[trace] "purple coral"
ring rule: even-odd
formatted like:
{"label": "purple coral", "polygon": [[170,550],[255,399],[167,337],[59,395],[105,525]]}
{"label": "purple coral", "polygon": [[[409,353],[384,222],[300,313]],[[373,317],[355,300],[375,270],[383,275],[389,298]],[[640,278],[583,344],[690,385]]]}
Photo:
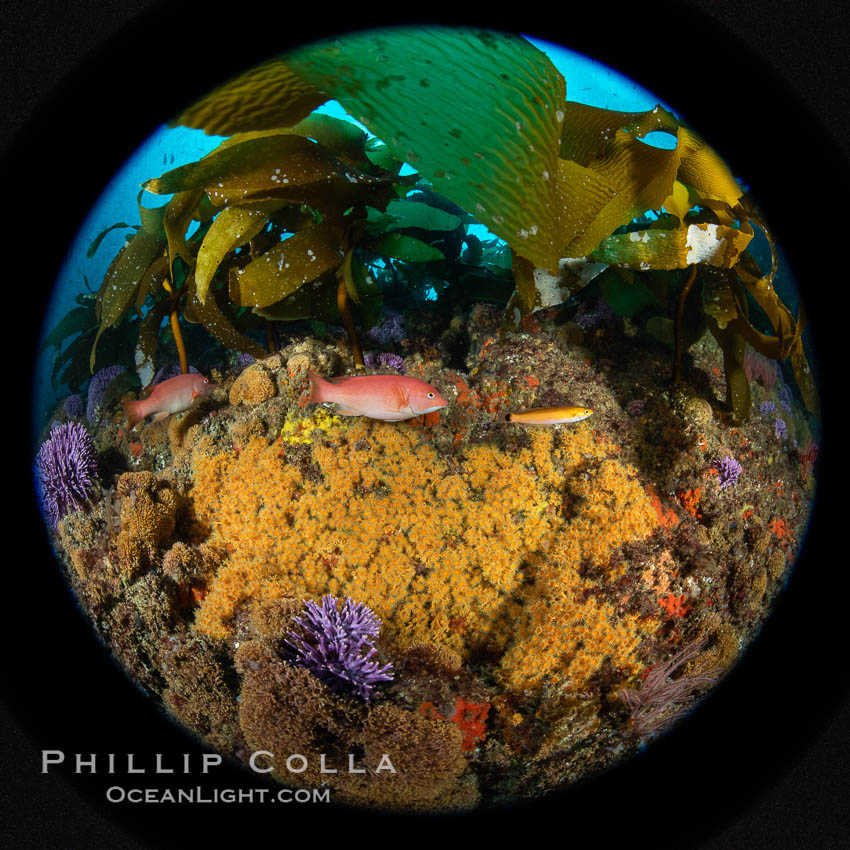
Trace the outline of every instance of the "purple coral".
{"label": "purple coral", "polygon": [[38,496],[51,528],[55,529],[60,519],[73,509],[83,507],[93,481],[97,478],[97,458],[95,448],[84,426],[77,421],[55,426],[39,450],[34,468]]}
{"label": "purple coral", "polygon": [[325,684],[335,691],[355,693],[367,702],[371,701],[374,685],[380,682],[393,680],[391,663],[381,667],[371,659],[376,653],[372,640],[378,636],[381,622],[372,610],[348,597],[339,606],[336,597],[325,595],[319,604],[312,600],[305,602],[305,616],[293,618],[306,634],[302,636],[291,631],[284,641],[290,650],[290,660],[298,666],[306,667]]}
{"label": "purple coral", "polygon": [[393,342],[398,343],[402,342],[405,338],[406,333],[404,325],[404,321],[401,313],[394,311],[387,311],[387,315],[384,322],[371,328],[366,332],[366,336],[373,341],[383,345]]}
{"label": "purple coral", "polygon": [[621,691],[619,695],[630,711],[633,733],[642,738],[653,737],[666,730],[677,720],[689,712],[689,704],[696,692],[712,684],[717,679],[715,674],[701,672],[673,677],[677,670],[696,657],[705,642],[699,639],[687,645],[665,662],[650,668],[637,690],[630,689]]}
{"label": "purple coral", "polygon": [[724,489],[728,486],[735,485],[743,470],[741,464],[731,456],[727,456],[721,459],[717,459],[713,461],[713,466],[718,470],[719,476],[720,489]]}
{"label": "purple coral", "polygon": [[786,422],[782,419],[777,417],[774,422],[775,437],[779,440],[785,440],[787,436],[787,426]]}
{"label": "purple coral", "polygon": [[367,352],[364,356],[364,364],[369,369],[375,369],[383,366],[387,366],[394,369],[402,374],[405,372],[404,361],[401,356],[390,352]]}
{"label": "purple coral", "polygon": [[125,371],[125,367],[118,365],[103,368],[94,375],[89,383],[87,398],[86,419],[93,424],[98,420],[101,403],[104,395],[109,385],[117,376]]}

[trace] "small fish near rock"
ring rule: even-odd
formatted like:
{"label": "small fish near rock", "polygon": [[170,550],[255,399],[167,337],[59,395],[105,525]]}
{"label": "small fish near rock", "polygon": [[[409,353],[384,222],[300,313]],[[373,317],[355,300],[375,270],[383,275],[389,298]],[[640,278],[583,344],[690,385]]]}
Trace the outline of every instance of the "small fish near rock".
{"label": "small fish near rock", "polygon": [[590,417],[593,413],[592,409],[580,406],[566,406],[562,407],[537,408],[522,412],[510,412],[505,414],[505,422],[532,425],[545,425],[570,424],[578,422]]}
{"label": "small fish near rock", "polygon": [[388,421],[401,421],[427,415],[445,407],[448,403],[435,387],[420,379],[399,375],[365,375],[325,379],[311,371],[309,375],[311,383],[310,403],[332,402],[337,405],[336,414],[347,416],[361,416]]}
{"label": "small fish near rock", "polygon": [[123,401],[122,405],[127,422],[128,429],[132,429],[149,415],[156,414],[154,422],[171,414],[184,411],[190,408],[198,398],[212,391],[217,386],[199,372],[179,375],[157,384],[148,397],[135,401]]}

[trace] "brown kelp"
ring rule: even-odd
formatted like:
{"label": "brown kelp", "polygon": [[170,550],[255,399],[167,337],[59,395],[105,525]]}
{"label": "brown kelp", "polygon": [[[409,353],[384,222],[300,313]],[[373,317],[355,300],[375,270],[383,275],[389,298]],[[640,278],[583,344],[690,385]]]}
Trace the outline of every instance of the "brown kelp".
{"label": "brown kelp", "polygon": [[[341,41],[308,46],[274,58],[223,85],[176,117],[173,122],[229,137],[207,156],[146,181],[145,191],[174,196],[161,210],[142,210],[142,222],[116,256],[97,296],[99,328],[90,352],[92,370],[98,338],[135,308],[151,306],[139,327],[136,361],[152,359],[163,314],[202,325],[220,345],[258,357],[265,353],[255,337],[271,323],[305,319],[344,323],[359,368],[363,365],[354,325],[368,326],[379,316],[385,288],[376,279],[374,260],[382,257],[385,271],[410,272],[411,281],[438,280],[436,295],[472,291],[475,298],[505,299],[508,268],[486,260],[463,225],[478,221],[510,246],[512,285],[502,330],[513,330],[532,311],[560,304],[594,279],[617,313],[631,315],[648,306],[656,319],[648,330],[674,336],[677,367],[681,352],[708,330],[723,350],[728,404],[737,422],[749,417],[750,393],[743,362],[748,345],[770,359],[789,360],[808,411],[818,412],[817,394],[801,341],[804,316],[794,317],[776,293],[777,259],[769,229],[721,158],[684,122],[660,106],[644,112],[620,112],[569,102],[566,81],[544,54],[521,37],[476,29],[358,32]],[[371,139],[354,124],[311,111],[333,97],[378,138]],[[773,254],[771,269],[763,271],[748,249],[756,227],[765,235]],[[768,317],[773,333],[763,333],[749,319],[752,304]],[[664,133],[676,144],[659,148],[645,141],[649,133]],[[448,234],[456,234],[454,254],[444,252]],[[456,67],[466,69],[459,95]],[[450,199],[460,216],[434,198]],[[417,170],[402,176],[402,162]]]}
{"label": "brown kelp", "polygon": [[[92,376],[86,400],[73,395],[55,408],[51,426],[79,429],[85,409],[100,483],[59,506],[49,531],[67,576],[103,642],[145,692],[206,745],[293,788],[328,791],[338,804],[412,811],[461,811],[542,796],[612,767],[667,730],[728,670],[755,636],[785,583],[807,530],[820,436],[781,375],[777,357],[796,358],[804,323],[773,292],[781,257],[762,216],[719,158],[679,118],[660,108],[626,114],[569,103],[564,81],[545,56],[521,38],[468,30],[366,33],[275,58],[220,88],[174,120],[225,136],[209,154],[145,181],[164,206],[141,211],[100,287],[48,338],[66,375]],[[400,421],[351,404],[332,412],[322,403],[345,400],[310,391],[311,374],[352,381],[429,384],[441,409]],[[172,377],[177,356],[214,380],[212,395],[177,416],[132,426],[126,380],[159,367],[159,389],[205,378]],[[334,97],[375,134],[311,110]],[[533,428],[515,411],[573,410]],[[350,377],[360,365],[382,375]],[[649,145],[658,131],[674,146]],[[733,418],[720,400],[725,382]]]}

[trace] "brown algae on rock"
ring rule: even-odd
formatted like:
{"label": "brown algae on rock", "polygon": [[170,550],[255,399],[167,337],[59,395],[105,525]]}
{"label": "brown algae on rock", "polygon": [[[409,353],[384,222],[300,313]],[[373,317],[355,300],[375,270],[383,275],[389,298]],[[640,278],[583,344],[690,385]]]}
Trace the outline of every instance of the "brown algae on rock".
{"label": "brown algae on rock", "polygon": [[[795,467],[795,453],[781,450],[768,464],[755,448],[773,433],[758,420],[734,427],[712,412],[716,401],[694,393],[670,404],[668,384],[657,377],[665,353],[637,337],[627,335],[630,368],[612,370],[610,331],[585,336],[583,346],[567,346],[550,316],[540,315],[537,332],[488,338],[468,360],[469,373],[446,367],[438,350],[409,353],[405,366],[430,381],[452,402],[435,425],[339,417],[305,405],[303,389],[290,377],[285,350],[274,368],[261,368],[281,391],[251,405],[221,401],[186,432],[179,450],[161,442],[156,467],[122,474],[94,513],[72,512],[59,523],[58,542],[72,581],[103,638],[130,672],[184,724],[218,750],[243,759],[258,749],[304,753],[317,764],[314,728],[333,729],[340,752],[388,753],[405,780],[368,782],[348,774],[333,781],[334,799],[358,805],[440,810],[485,805],[544,792],[605,768],[660,731],[731,666],[768,611],[806,530],[808,482]],[[393,680],[377,685],[370,705],[334,691],[281,650],[305,601],[326,596],[363,602],[381,621],[377,658],[393,666]],[[701,652],[675,673],[699,683],[649,725],[635,727],[622,691],[636,691],[649,671],[695,640]],[[569,426],[529,428],[499,421],[500,412],[542,400],[550,404],[579,400],[598,411],[590,420]],[[730,483],[711,461],[728,453],[742,469]],[[276,767],[279,780],[307,788],[317,775],[294,776]],[[471,315],[487,326],[492,309],[479,305]],[[117,414],[106,426],[114,436],[121,428]],[[696,393],[704,365],[693,364]]]}
{"label": "brown algae on rock", "polygon": [[[786,306],[775,245],[763,218],[718,155],[667,109],[622,113],[565,101],[565,80],[545,54],[518,36],[457,30],[416,33],[357,36],[279,57],[221,87],[178,118],[186,125],[230,136],[202,157],[146,180],[146,191],[172,197],[118,248],[101,285],[46,340],[71,395],[50,414],[35,472],[54,548],[95,630],[136,683],[185,728],[217,751],[295,788],[326,788],[340,805],[416,812],[464,811],[538,797],[602,772],[664,733],[730,670],[761,628],[801,549],[815,489],[819,406],[801,308]],[[417,378],[449,403],[400,422],[371,419],[310,402],[310,372],[332,379],[374,373],[410,408],[400,384]],[[181,415],[127,429],[120,406],[189,365],[189,354],[215,385]],[[506,419],[510,412],[574,406],[594,412],[579,423],[537,427]],[[446,55],[469,70],[470,116],[445,109],[457,86]],[[311,110],[335,96],[377,135]],[[676,139],[671,149],[645,142],[654,130]],[[527,96],[506,83],[513,77],[537,88]],[[493,51],[508,68],[494,75]]]}

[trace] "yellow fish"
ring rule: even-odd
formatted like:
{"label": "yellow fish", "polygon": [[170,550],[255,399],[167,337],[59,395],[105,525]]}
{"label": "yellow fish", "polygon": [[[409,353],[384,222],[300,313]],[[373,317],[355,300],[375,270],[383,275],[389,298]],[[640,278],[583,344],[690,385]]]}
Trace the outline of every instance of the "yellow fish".
{"label": "yellow fish", "polygon": [[505,414],[505,422],[535,425],[545,425],[568,424],[582,421],[593,414],[593,410],[580,406],[566,406],[562,407],[537,408],[526,411]]}

